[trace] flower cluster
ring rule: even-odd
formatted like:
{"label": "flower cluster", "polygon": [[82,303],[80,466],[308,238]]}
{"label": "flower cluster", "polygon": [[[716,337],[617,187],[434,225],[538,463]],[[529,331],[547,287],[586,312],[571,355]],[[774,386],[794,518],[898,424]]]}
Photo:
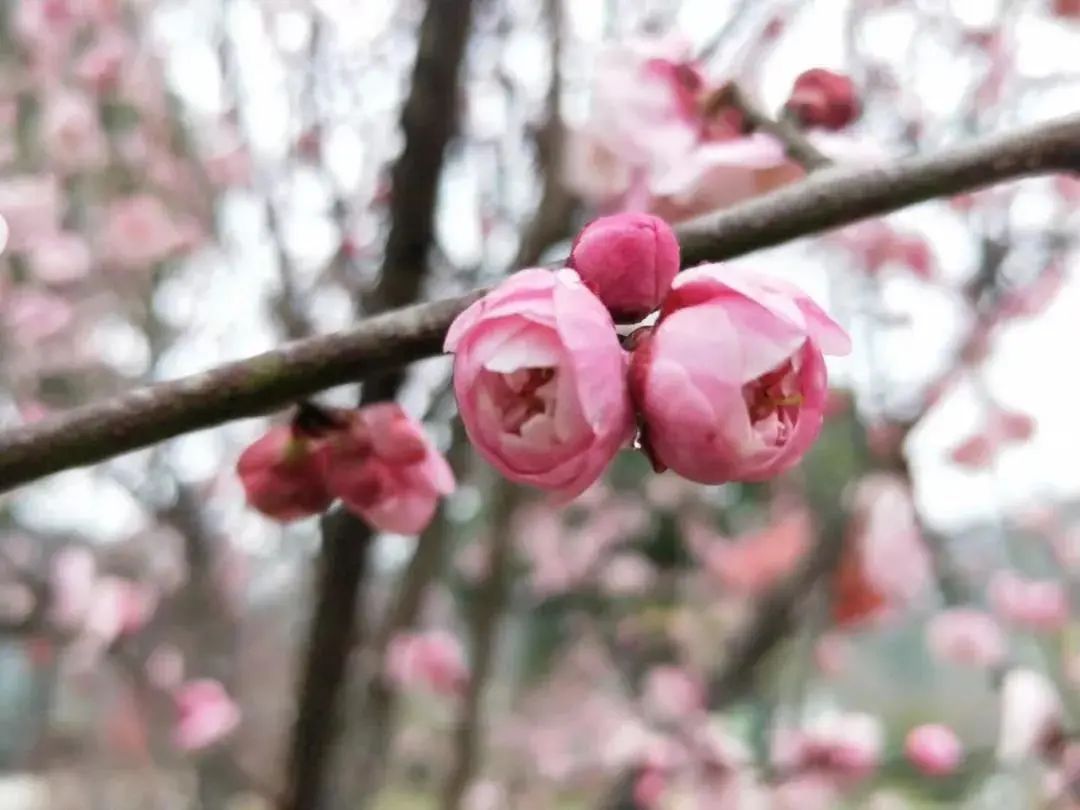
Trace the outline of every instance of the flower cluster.
{"label": "flower cluster", "polygon": [[289,522],[325,511],[335,499],[379,530],[410,534],[421,532],[431,520],[439,497],[453,491],[455,483],[452,471],[419,426],[396,403],[377,403],[353,411],[323,409],[303,404],[290,425],[274,427],[246,449],[239,459],[236,467],[250,506],[280,522]]}
{"label": "flower cluster", "polygon": [[[640,426],[638,441],[658,471],[667,468],[700,483],[765,480],[794,466],[820,433],[828,388],[823,353],[844,354],[851,348],[846,333],[800,290],[781,280],[741,269],[713,264],[696,267],[676,278],[680,260],[675,236],[661,219],[644,214],[621,214],[594,221],[578,236],[567,267],[556,271],[534,268],[516,273],[458,317],[447,334],[446,350],[455,353],[454,386],[463,423],[476,449],[506,477],[572,498],[592,484]],[[612,317],[637,318],[659,308],[658,321],[631,334],[629,354],[622,346]]]}

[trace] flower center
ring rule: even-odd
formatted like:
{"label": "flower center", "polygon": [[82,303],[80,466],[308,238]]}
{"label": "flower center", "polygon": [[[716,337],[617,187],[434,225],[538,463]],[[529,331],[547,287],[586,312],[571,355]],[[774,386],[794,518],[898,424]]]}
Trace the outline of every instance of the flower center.
{"label": "flower center", "polygon": [[795,358],[790,358],[781,365],[743,386],[743,395],[751,425],[765,444],[780,447],[788,441],[796,425],[803,397],[798,387],[799,381]]}
{"label": "flower center", "polygon": [[499,410],[501,428],[506,432],[521,436],[540,421],[546,422],[553,416],[557,381],[557,369],[548,367],[524,368],[512,372],[495,375],[494,386],[494,398]]}

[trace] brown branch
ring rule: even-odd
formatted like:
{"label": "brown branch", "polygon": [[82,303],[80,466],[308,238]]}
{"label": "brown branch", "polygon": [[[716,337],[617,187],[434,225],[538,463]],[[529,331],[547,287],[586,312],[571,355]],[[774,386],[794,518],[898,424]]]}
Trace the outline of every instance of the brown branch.
{"label": "brown branch", "polygon": [[[149,386],[39,422],[0,433],[0,492],[52,473],[97,462],[183,434],[235,419],[266,413],[325,389],[399,367],[438,353],[447,327],[457,315],[483,292],[477,291],[458,297],[410,307],[369,318],[350,330],[286,344],[263,354],[174,381]],[[1080,170],[1080,114],[1052,122],[985,138],[926,157],[912,157],[882,167],[823,171],[801,182],[734,207],[690,221],[677,228],[685,266],[730,258],[886,213],[940,196],[947,196],[1030,175]]]}
{"label": "brown branch", "polygon": [[830,165],[834,162],[819,150],[806,136],[799,126],[787,117],[774,118],[760,108],[738,84],[731,82],[720,88],[710,102],[717,105],[730,105],[741,112],[747,129],[751,131],[760,131],[771,135],[782,143],[789,157],[809,171],[821,169]]}
{"label": "brown branch", "polygon": [[[419,298],[434,241],[435,203],[446,150],[456,128],[458,83],[472,17],[472,0],[429,0],[420,28],[410,91],[402,111],[404,147],[393,168],[390,224],[379,282],[366,306],[375,311],[408,305]],[[369,549],[377,532],[358,518],[340,508],[322,521],[322,568],[298,700],[298,715],[291,743],[284,810],[321,810],[328,802],[330,750],[340,725],[341,699],[351,650],[362,642],[363,629],[357,621],[357,604],[361,595]],[[361,404],[394,399],[405,377],[404,363],[389,364],[363,384]]]}

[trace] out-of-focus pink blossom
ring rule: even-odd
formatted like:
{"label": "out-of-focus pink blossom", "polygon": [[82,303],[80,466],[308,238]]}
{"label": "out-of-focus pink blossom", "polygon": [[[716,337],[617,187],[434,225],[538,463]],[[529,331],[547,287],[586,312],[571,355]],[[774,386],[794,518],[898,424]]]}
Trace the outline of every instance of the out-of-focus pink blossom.
{"label": "out-of-focus pink blossom", "polygon": [[871,774],[879,763],[884,741],[883,729],[879,718],[863,713],[840,713],[820,716],[813,724],[803,729],[780,728],[775,732],[772,744],[772,757],[774,764],[786,774],[813,772],[821,773],[842,782],[861,779]]}
{"label": "out-of-focus pink blossom", "polygon": [[847,669],[851,655],[850,644],[842,634],[830,632],[822,635],[814,644],[813,660],[818,670],[826,677],[837,677]]}
{"label": "out-of-focus pink blossom", "polygon": [[1057,580],[1025,578],[1010,570],[1001,570],[992,577],[987,590],[989,602],[996,613],[1007,623],[1035,632],[1052,632],[1062,629],[1069,621],[1069,604],[1067,594],[1062,584]]}
{"label": "out-of-focus pink blossom", "polygon": [[7,330],[13,339],[21,344],[32,346],[42,341],[56,336],[63,332],[74,321],[74,311],[71,304],[64,298],[46,291],[29,287],[20,287],[7,294],[0,304],[0,315]]}
{"label": "out-of-focus pink blossom", "polygon": [[1006,652],[1006,642],[1003,632],[992,616],[977,609],[965,608],[952,608],[938,613],[928,623],[926,639],[930,652],[939,660],[959,665],[981,668],[990,668],[998,665],[1004,660]]}
{"label": "out-of-focus pink blossom", "polygon": [[133,633],[142,628],[152,615],[157,605],[157,596],[150,588],[120,577],[106,576],[97,580],[86,620],[85,632],[99,641],[105,647],[119,637]]}
{"label": "out-of-focus pink blossom", "polygon": [[824,128],[830,130],[840,130],[854,122],[860,114],[860,101],[853,81],[847,76],[820,68],[814,68],[804,72],[796,78],[785,108],[803,126]]}
{"label": "out-of-focus pink blossom", "polygon": [[84,51],[75,64],[73,72],[78,81],[88,90],[96,94],[102,94],[117,88],[125,60],[129,57],[131,48],[129,39],[117,29],[98,29],[94,43]]}
{"label": "out-of-focus pink blossom", "polygon": [[203,165],[209,180],[216,186],[225,188],[247,186],[251,181],[252,166],[250,154],[244,145],[234,145],[230,147],[220,149],[204,158]]}
{"label": "out-of-focus pink blossom", "polygon": [[209,747],[225,739],[238,727],[241,717],[240,710],[220,682],[212,679],[200,679],[188,682],[179,688],[174,695],[177,712],[177,721],[173,731],[173,740],[177,747],[186,751],[198,751]]}
{"label": "out-of-focus pink blossom", "polygon": [[335,498],[327,488],[323,475],[320,449],[312,439],[295,433],[289,425],[274,426],[242,452],[237,462],[236,470],[249,504],[262,513],[280,522],[289,522],[324,512]]}
{"label": "out-of-focus pink blossom", "polygon": [[659,308],[679,270],[679,247],[674,232],[661,218],[645,214],[625,213],[600,218],[589,223],[578,235],[572,248],[569,264],[604,304],[616,319],[635,321]]}
{"label": "out-of-focus pink blossom", "polygon": [[935,777],[946,776],[955,772],[962,764],[964,757],[963,746],[954,731],[946,726],[938,724],[927,724],[916,727],[909,732],[905,740],[905,755],[915,768],[925,775]]}
{"label": "out-of-focus pink blossom", "polygon": [[444,631],[421,632],[397,634],[390,642],[386,650],[385,674],[398,688],[407,689],[422,688],[439,695],[452,696],[461,694],[469,678],[468,668],[461,645],[456,637]]}
{"label": "out-of-focus pink blossom", "polygon": [[1055,15],[1061,18],[1071,20],[1080,20],[1080,0],[1052,0],[1052,10]]}
{"label": "out-of-focus pink blossom", "polygon": [[910,488],[900,476],[881,473],[865,476],[854,489],[852,504],[854,533],[852,540],[858,544],[861,562],[871,586],[886,598],[892,606],[898,607],[912,603],[930,584],[930,559],[917,518]]}
{"label": "out-of-focus pink blossom", "polygon": [[96,575],[96,567],[93,555],[88,549],[77,546],[64,547],[53,556],[49,575],[50,595],[50,617],[61,629],[74,630],[81,626],[93,600]]}
{"label": "out-of-focus pink blossom", "polygon": [[66,232],[59,232],[43,236],[35,242],[27,254],[28,265],[35,279],[46,284],[61,285],[85,278],[91,270],[91,253],[85,240],[77,234]]}
{"label": "out-of-focus pink blossom", "polygon": [[190,245],[188,236],[158,197],[143,192],[114,202],[108,207],[102,233],[102,249],[105,256],[121,269],[129,270],[146,269],[179,253]]}
{"label": "out-of-focus pink blossom", "polygon": [[1009,410],[1001,408],[991,413],[989,430],[999,436],[1003,441],[1016,442],[1028,441],[1033,435],[1036,427],[1034,418],[1028,414],[1022,412]]}
{"label": "out-of-focus pink blossom", "polygon": [[9,176],[0,180],[0,216],[7,225],[7,248],[13,251],[22,251],[31,247],[43,236],[57,232],[59,225],[61,206],[60,188],[56,177],[50,174]]}
{"label": "out-of-focus pink blossom", "polygon": [[629,387],[645,424],[642,443],[657,468],[667,467],[691,480],[706,483],[765,480],[792,468],[812,445],[821,430],[828,382],[822,353],[843,354],[851,348],[846,332],[796,286],[734,266],[704,265],[681,273],[665,302],[657,325],[632,353]]}
{"label": "out-of-focus pink blossom", "polygon": [[998,736],[997,755],[1002,762],[1013,763],[1045,754],[1061,734],[1064,714],[1061,699],[1053,685],[1043,674],[1029,669],[1017,668],[1011,670],[1005,675],[1001,688],[1001,717]]}
{"label": "out-of-focus pink blossom", "polygon": [[709,572],[728,588],[738,593],[749,596],[761,593],[791,573],[809,546],[811,528],[809,515],[804,509],[790,511],[763,529],[729,540],[718,537],[694,522],[685,527],[687,543]]}
{"label": "out-of-focus pink blossom", "polygon": [[929,244],[922,237],[900,233],[883,220],[870,220],[843,228],[831,237],[832,241],[849,251],[869,275],[876,276],[888,267],[902,267],[920,279],[931,279],[934,273],[935,259]]}
{"label": "out-of-focus pink blossom", "polygon": [[636,808],[643,810],[651,810],[659,807],[668,786],[668,778],[662,770],[657,768],[644,768],[635,779],[633,790],[633,798]]}
{"label": "out-of-focus pink blossom", "polygon": [[329,433],[325,440],[325,452],[321,456],[324,478],[329,492],[340,498],[346,507],[380,530],[414,535],[427,527],[433,517],[440,497],[452,493],[456,484],[450,467],[428,438],[421,425],[414,420],[396,403],[378,403],[369,405],[347,415],[344,429]]}
{"label": "out-of-focus pink blossom", "polygon": [[599,576],[600,586],[605,594],[613,598],[641,596],[648,593],[656,578],[656,570],[642,555],[626,553],[617,555],[608,562]]}
{"label": "out-of-focus pink blossom", "polygon": [[177,647],[167,644],[163,644],[156,647],[146,660],[145,668],[148,679],[156,687],[163,690],[170,690],[180,685],[183,680],[185,664],[183,655]]}
{"label": "out-of-focus pink blossom", "polygon": [[1035,317],[1045,311],[1055,299],[1067,281],[1067,277],[1064,266],[1058,262],[1044,269],[1036,279],[1024,286],[1012,290],[1003,296],[996,310],[996,315],[999,320],[1006,321],[1011,319]]}
{"label": "out-of-focus pink blossom", "polygon": [[659,721],[669,723],[684,722],[697,716],[705,709],[705,694],[704,687],[700,680],[682,667],[667,665],[662,665],[651,668],[645,675],[642,698],[642,705],[648,715]]}
{"label": "out-of-focus pink blossom", "polygon": [[100,125],[97,110],[92,101],[80,93],[66,91],[57,93],[45,101],[42,122],[42,136],[44,145],[55,165],[67,171],[85,171],[99,168],[104,165],[107,154],[105,135]]}
{"label": "out-of-focus pink blossom", "polygon": [[633,433],[633,415],[626,384],[626,360],[607,310],[571,270],[526,269],[515,274],[459,316],[449,330],[445,348],[455,353],[454,386],[461,417],[472,443],[488,461],[510,480],[555,492],[565,500],[577,496],[593,483]]}
{"label": "out-of-focus pink blossom", "polygon": [[960,443],[951,450],[949,456],[952,461],[959,466],[974,470],[985,469],[991,464],[995,457],[998,447],[998,443],[995,437],[985,433],[981,433],[972,436]]}

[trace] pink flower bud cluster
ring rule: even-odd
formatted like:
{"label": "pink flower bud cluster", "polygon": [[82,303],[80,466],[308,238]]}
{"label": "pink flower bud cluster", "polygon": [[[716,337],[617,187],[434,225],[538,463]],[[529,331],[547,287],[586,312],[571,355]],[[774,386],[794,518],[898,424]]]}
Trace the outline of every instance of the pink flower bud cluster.
{"label": "pink flower bud cluster", "polygon": [[[803,292],[787,282],[742,269],[714,264],[698,266],[678,276],[679,252],[674,233],[660,218],[640,214],[622,214],[593,221],[577,238],[567,267],[556,271],[534,268],[517,272],[460,315],[450,328],[444,347],[455,354],[454,385],[462,420],[476,449],[507,478],[572,498],[594,483],[639,426],[638,440],[657,470],[668,469],[699,483],[768,480],[795,465],[819,435],[828,396],[823,353],[844,354],[851,348],[846,332]],[[628,353],[624,349],[612,319],[635,320],[659,308],[658,321],[632,334]]]}
{"label": "pink flower bud cluster", "polygon": [[418,425],[395,403],[377,403],[354,411],[326,410],[309,405],[302,406],[291,425],[274,427],[247,448],[238,459],[237,470],[250,506],[274,519],[285,523],[323,512],[337,499],[376,529],[407,534],[420,533],[432,519],[439,497],[453,492],[455,481],[451,469]]}

